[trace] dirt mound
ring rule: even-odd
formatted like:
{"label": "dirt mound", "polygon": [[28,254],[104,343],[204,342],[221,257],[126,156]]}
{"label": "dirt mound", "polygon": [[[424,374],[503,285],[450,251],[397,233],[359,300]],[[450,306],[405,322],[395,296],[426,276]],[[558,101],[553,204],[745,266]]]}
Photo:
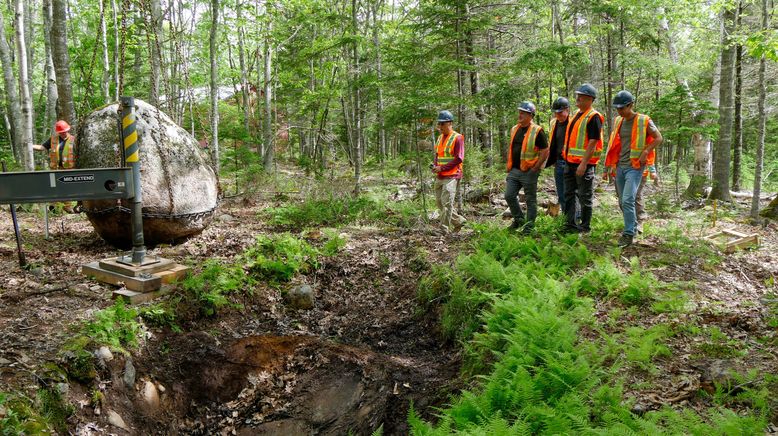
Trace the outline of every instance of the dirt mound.
{"label": "dirt mound", "polygon": [[404,433],[409,400],[420,399],[421,393],[411,395],[406,382],[409,362],[361,349],[306,336],[257,336],[241,339],[226,347],[220,347],[205,333],[196,333],[179,338],[177,345],[183,360],[166,362],[166,367],[158,367],[157,382],[171,388],[170,394],[162,396],[161,409],[155,413],[144,413],[140,397],[135,398],[136,406],[124,409],[138,411],[129,421],[132,429],[140,434],[163,432],[194,434],[284,435],[301,434],[370,434],[382,425],[391,433]]}

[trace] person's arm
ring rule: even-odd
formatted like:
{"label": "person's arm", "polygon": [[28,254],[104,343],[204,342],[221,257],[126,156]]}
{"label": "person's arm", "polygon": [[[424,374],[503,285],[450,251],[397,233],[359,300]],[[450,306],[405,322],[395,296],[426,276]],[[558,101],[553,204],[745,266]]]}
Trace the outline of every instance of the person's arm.
{"label": "person's arm", "polygon": [[542,170],[545,166],[546,161],[549,157],[550,149],[545,133],[542,129],[538,135],[536,142],[536,147],[540,150],[538,159],[535,165],[530,169],[534,172],[538,172]]}
{"label": "person's arm", "polygon": [[642,166],[646,164],[647,159],[651,152],[659,146],[663,142],[663,138],[661,134],[654,124],[653,121],[649,120],[649,127],[648,136],[652,137],[654,140],[651,144],[647,144],[639,157],[639,160]]}
{"label": "person's arm", "polygon": [[33,150],[38,151],[47,151],[49,150],[51,146],[51,141],[49,137],[47,140],[42,143],[44,144],[33,144],[32,146]]}
{"label": "person's arm", "polygon": [[584,176],[589,161],[596,151],[596,144],[600,141],[602,125],[602,121],[599,116],[595,116],[587,123],[587,134],[590,139],[587,142],[583,158],[576,171],[576,175],[580,177]]}

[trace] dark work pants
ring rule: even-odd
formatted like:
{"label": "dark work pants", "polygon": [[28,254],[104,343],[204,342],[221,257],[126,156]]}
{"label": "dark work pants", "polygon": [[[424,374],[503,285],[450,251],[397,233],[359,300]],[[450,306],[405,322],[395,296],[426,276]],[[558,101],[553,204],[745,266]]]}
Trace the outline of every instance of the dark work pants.
{"label": "dark work pants", "polygon": [[514,221],[519,222],[523,221],[525,217],[518,200],[519,191],[523,188],[525,193],[527,208],[526,220],[531,223],[535,221],[537,213],[537,184],[539,173],[531,170],[525,172],[515,168],[508,173],[506,180],[506,189],[504,197],[508,204]]}
{"label": "dark work pants", "polygon": [[[565,204],[564,209],[568,228],[576,229],[587,232],[591,230],[591,222],[593,203],[595,172],[595,165],[588,165],[583,177],[579,177],[575,175],[579,165],[567,162],[564,175],[565,193]],[[581,221],[580,225],[576,224],[575,214],[577,198],[581,209],[581,213],[580,217]]]}
{"label": "dark work pants", "polygon": [[[565,201],[564,174],[566,166],[566,162],[562,158],[558,158],[555,165],[554,173],[556,190],[558,198],[558,203],[562,209],[562,212],[565,213],[564,209],[565,207]],[[575,214],[576,223],[580,221],[580,205],[576,199],[575,206],[576,209]]]}

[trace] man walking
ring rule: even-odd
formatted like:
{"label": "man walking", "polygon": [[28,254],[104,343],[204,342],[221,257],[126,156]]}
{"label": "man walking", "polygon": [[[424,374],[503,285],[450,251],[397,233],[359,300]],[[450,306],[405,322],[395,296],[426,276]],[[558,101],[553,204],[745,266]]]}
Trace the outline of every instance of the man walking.
{"label": "man walking", "polygon": [[450,111],[444,110],[439,113],[437,120],[437,128],[440,134],[436,145],[434,161],[431,167],[433,173],[437,175],[434,186],[436,203],[440,213],[440,223],[446,231],[458,231],[467,220],[453,210],[457,184],[462,177],[464,153],[464,136],[454,131],[452,126],[454,118]]}
{"label": "man walking", "polygon": [[[558,198],[557,204],[560,210],[564,213],[564,172],[566,167],[564,158],[562,156],[566,131],[569,121],[569,102],[567,98],[563,97],[558,97],[552,104],[552,108],[553,116],[550,121],[549,140],[549,156],[547,161],[545,167],[549,167],[554,166],[554,176],[556,193]],[[576,210],[575,217],[577,223],[580,218],[580,206],[576,200]]]}
{"label": "man walking", "polygon": [[[537,184],[539,172],[544,166],[549,153],[548,143],[542,127],[533,122],[536,111],[535,104],[525,101],[519,105],[518,124],[512,127],[508,151],[505,199],[508,203],[513,220],[509,228],[510,230],[520,229],[525,235],[531,233],[537,213]],[[519,190],[524,189],[527,207],[526,220],[518,199]]]}
{"label": "man walking", "polygon": [[[595,169],[600,157],[603,145],[602,140],[602,126],[605,118],[592,107],[593,103],[597,96],[597,90],[590,84],[583,84],[576,91],[576,105],[578,109],[573,116],[567,127],[563,151],[563,156],[565,161],[564,180],[565,204],[564,208],[566,219],[565,232],[589,232],[591,223],[594,189]],[[575,200],[579,201],[581,210],[580,225],[576,223]]]}
{"label": "man walking", "polygon": [[634,96],[627,91],[623,90],[616,94],[613,101],[613,105],[617,110],[619,115],[615,117],[613,124],[614,129],[610,136],[608,151],[606,157],[606,166],[612,167],[616,165],[616,188],[624,220],[624,230],[618,242],[619,247],[626,247],[631,245],[637,230],[636,201],[636,196],[644,175],[649,157],[661,143],[663,139],[661,134],[649,116],[634,111]]}

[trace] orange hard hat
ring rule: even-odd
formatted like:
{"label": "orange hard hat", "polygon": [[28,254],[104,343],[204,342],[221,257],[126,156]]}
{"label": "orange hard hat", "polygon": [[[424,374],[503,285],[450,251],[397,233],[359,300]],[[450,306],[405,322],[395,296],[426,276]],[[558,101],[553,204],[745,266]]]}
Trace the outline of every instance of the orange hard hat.
{"label": "orange hard hat", "polygon": [[55,125],[55,129],[56,133],[65,133],[69,131],[71,127],[70,126],[67,122],[63,120],[58,120]]}

